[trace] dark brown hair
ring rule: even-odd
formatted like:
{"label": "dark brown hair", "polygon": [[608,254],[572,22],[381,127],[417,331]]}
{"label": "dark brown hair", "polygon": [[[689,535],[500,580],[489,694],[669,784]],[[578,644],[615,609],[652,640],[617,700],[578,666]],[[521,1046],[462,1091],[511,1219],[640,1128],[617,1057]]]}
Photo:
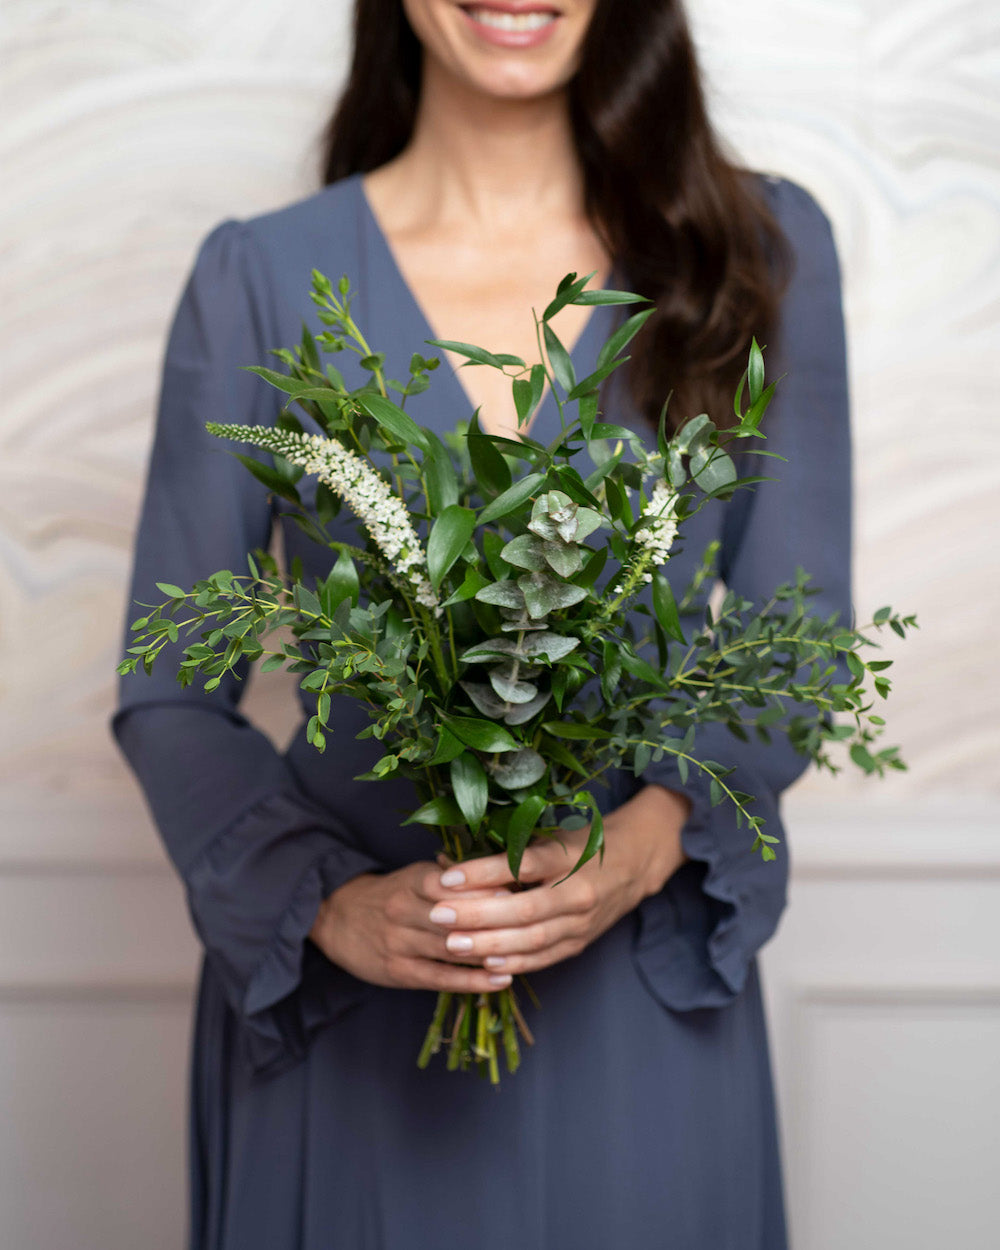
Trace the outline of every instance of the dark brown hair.
{"label": "dark brown hair", "polygon": [[[655,302],[657,310],[632,344],[627,383],[639,410],[656,423],[663,400],[671,389],[670,424],[675,427],[699,411],[708,411],[720,426],[732,418],[732,397],[752,336],[771,344],[791,258],[783,234],[763,198],[759,179],[728,158],[710,124],[693,43],[681,0],[598,0],[569,92],[573,132],[584,175],[586,212],[629,287]],[[356,0],[353,59],[347,84],[322,135],[322,178],[327,183],[380,166],[398,154],[412,137],[419,98],[422,50],[398,0]]]}

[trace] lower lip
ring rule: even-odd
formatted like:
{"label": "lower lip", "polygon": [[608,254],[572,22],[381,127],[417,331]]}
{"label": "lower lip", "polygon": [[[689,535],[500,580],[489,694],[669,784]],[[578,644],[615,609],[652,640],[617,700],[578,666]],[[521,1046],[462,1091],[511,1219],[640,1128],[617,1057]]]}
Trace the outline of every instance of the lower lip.
{"label": "lower lip", "polygon": [[475,20],[465,8],[461,11],[468,27],[482,40],[493,45],[508,48],[523,49],[537,47],[550,38],[558,23],[559,17],[534,30],[516,31],[504,30]]}

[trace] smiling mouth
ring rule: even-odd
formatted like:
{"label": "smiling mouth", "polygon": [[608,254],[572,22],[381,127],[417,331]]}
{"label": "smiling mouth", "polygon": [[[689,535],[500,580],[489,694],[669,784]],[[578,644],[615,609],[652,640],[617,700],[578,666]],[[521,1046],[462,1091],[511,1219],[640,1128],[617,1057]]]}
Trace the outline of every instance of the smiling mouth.
{"label": "smiling mouth", "polygon": [[537,9],[525,12],[517,12],[493,8],[483,5],[461,5],[463,10],[475,23],[506,33],[530,33],[543,29],[556,21],[559,14],[551,9]]}

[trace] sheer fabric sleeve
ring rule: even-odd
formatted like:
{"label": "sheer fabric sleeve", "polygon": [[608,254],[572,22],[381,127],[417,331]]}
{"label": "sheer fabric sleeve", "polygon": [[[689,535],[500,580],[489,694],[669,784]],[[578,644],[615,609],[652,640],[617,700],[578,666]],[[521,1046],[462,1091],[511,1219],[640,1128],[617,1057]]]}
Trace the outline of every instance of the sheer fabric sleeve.
{"label": "sheer fabric sleeve", "polygon": [[[810,602],[810,612],[824,618],[836,611],[843,622],[851,623],[851,440],[839,263],[829,220],[808,192],[784,179],[772,187],[773,205],[791,243],[795,267],[782,307],[779,353],[767,362],[769,377],[784,375],[763,424],[767,449],[788,458],[784,461],[760,458],[760,467],[744,465],[743,473],[756,472],[778,479],[736,493],[725,513],[719,576],[734,591],[760,606],[780,583],[794,580],[797,564],[812,575],[812,585],[823,589]],[[720,723],[710,723],[698,730],[693,755],[736,767],[727,783],[757,797],[752,809],[766,820],[765,830],[782,838],[775,861],[763,863],[728,802],[712,808],[707,775],[693,768],[683,782],[673,756],[648,766],[642,779],[686,794],[693,806],[681,835],[689,859],[659,893],[642,901],[635,953],[638,970],[653,994],[666,1006],[680,1010],[724,1005],[742,990],[755,953],[776,929],[786,898],[788,856],[779,804],[780,794],[805,771],[809,759],[793,750],[781,732],[772,733],[772,742],[741,742]]]}
{"label": "sheer fabric sleeve", "polygon": [[[179,685],[175,675],[185,640],[183,636],[156,660],[151,676],[139,671],[122,679],[111,730],[136,775],[169,856],[184,882],[191,916],[208,961],[240,1023],[244,1054],[254,1072],[272,1071],[303,1055],[310,1032],[366,995],[368,986],[326,960],[307,938],[322,898],[355,875],[382,867],[356,846],[332,813],[309,802],[274,745],[238,711],[243,682],[229,676],[215,692]],[[225,567],[242,574],[248,551],[268,545],[273,516],[266,492],[231,453],[232,446],[206,434],[206,420],[272,424],[277,413],[276,391],[241,365],[263,363],[275,341],[264,258],[245,223],[230,219],[220,223],[204,237],[176,307],[166,346],[153,444],[135,543],[127,620],[141,614],[134,602],[162,602],[157,580],[186,586]]]}

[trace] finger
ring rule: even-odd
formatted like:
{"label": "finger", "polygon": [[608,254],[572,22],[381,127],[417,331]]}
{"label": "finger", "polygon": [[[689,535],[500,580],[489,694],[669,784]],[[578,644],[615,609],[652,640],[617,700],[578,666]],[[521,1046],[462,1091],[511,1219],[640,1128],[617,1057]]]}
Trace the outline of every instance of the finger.
{"label": "finger", "polygon": [[401,937],[399,953],[406,957],[414,957],[483,967],[482,957],[471,956],[462,946],[451,950],[446,946],[446,939],[449,935],[439,931],[435,933],[415,929],[406,931]]}
{"label": "finger", "polygon": [[494,887],[538,882],[550,876],[563,875],[573,861],[568,850],[553,839],[546,839],[530,845],[522,856],[517,877],[512,872],[506,855],[502,853],[466,860],[459,864],[449,863],[441,877],[441,884],[446,888],[456,889]]}
{"label": "finger", "polygon": [[562,915],[579,915],[592,909],[596,899],[596,890],[590,878],[574,877],[554,887],[543,887],[519,892],[491,893],[490,897],[464,898],[457,896],[435,903],[428,914],[429,923],[457,931],[493,928],[514,928],[532,924]]}
{"label": "finger", "polygon": [[572,834],[572,840],[567,836],[560,840],[555,838],[546,838],[531,845],[525,853],[520,876],[522,880],[540,883],[557,881],[566,876],[576,863],[585,844],[585,830]]}
{"label": "finger", "polygon": [[[496,971],[516,975],[546,968],[579,954],[586,944],[578,938],[572,938],[537,951],[503,957],[493,956],[488,957]],[[503,958],[503,965],[491,962]]]}
{"label": "finger", "polygon": [[439,874],[440,883],[446,890],[483,889],[512,884],[515,880],[510,870],[506,855],[501,853],[463,861],[461,864],[449,865],[443,873]]}
{"label": "finger", "polygon": [[505,957],[517,954],[536,954],[575,938],[582,938],[586,928],[580,916],[559,916],[552,919],[525,926],[503,929],[486,929],[469,932],[449,932],[444,939],[445,949],[452,957],[478,961],[488,957]]}
{"label": "finger", "polygon": [[470,897],[488,897],[493,895],[495,888],[469,886],[459,888],[442,886],[441,881],[442,875],[441,871],[428,865],[425,871],[421,872],[413,883],[415,895],[422,900],[432,904],[441,900]]}
{"label": "finger", "polygon": [[483,993],[504,988],[511,983],[510,973],[454,965],[429,959],[414,958],[400,961],[397,979],[409,987],[457,993]]}

